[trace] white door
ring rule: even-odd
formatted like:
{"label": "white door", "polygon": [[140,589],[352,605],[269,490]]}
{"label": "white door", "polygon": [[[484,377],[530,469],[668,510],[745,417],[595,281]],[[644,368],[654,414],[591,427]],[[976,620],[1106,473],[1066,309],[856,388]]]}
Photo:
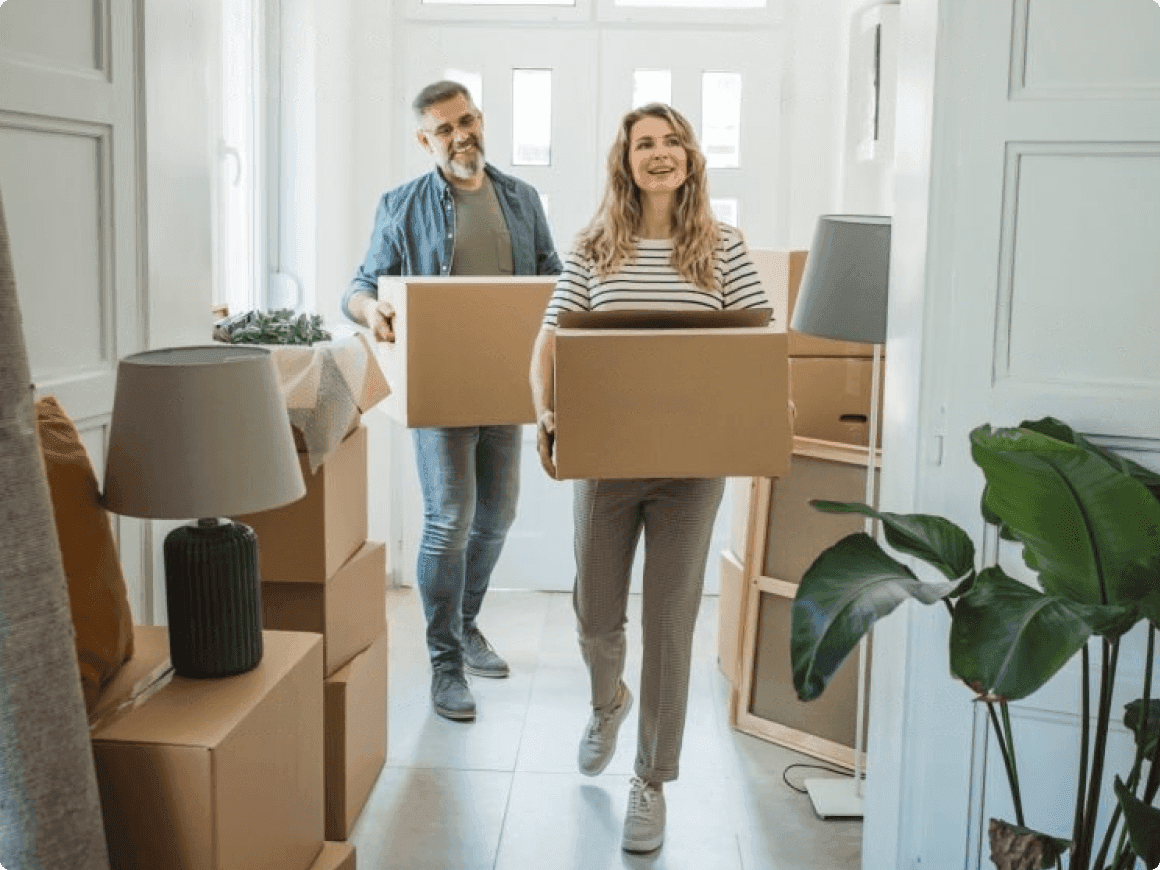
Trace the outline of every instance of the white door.
{"label": "white door", "polygon": [[[909,297],[925,288],[927,330],[921,362],[922,400],[914,510],[948,515],[982,542],[984,531],[977,506],[983,478],[969,456],[968,432],[985,421],[1001,427],[1051,414],[1151,468],[1160,468],[1160,256],[1160,9],[1153,0],[989,0],[985,3],[943,3],[937,50],[931,193],[910,187],[922,165],[911,144],[899,139],[900,173],[908,188],[897,204],[894,262],[908,273],[893,286]],[[917,607],[890,630],[905,632],[906,658],[875,662],[865,848],[867,868],[990,868],[986,829],[990,817],[1013,820],[1007,785],[985,714],[948,675],[946,613]],[[1011,707],[1028,826],[1069,838],[1078,766],[1080,659],[1076,657],[1039,693]],[[1126,772],[1133,741],[1122,724],[1123,704],[1143,693],[1144,637],[1137,630],[1121,652],[1108,770]],[[912,392],[888,369],[885,474],[907,478],[906,455],[891,452],[891,440],[915,419],[891,421],[890,401]],[[981,555],[1017,576],[1026,576],[1018,550],[990,536]],[[909,116],[900,99],[899,129],[919,130],[919,119]],[[888,358],[909,359],[908,338],[891,327],[900,353]],[[925,244],[925,276],[910,270],[921,258],[913,243]],[[923,62],[914,52],[899,68]],[[897,850],[883,851],[898,829]],[[1105,786],[1105,810],[1115,800]]]}
{"label": "white door", "polygon": [[[144,324],[138,215],[137,98],[138,5],[131,0],[9,0],[0,6],[0,194],[3,198],[27,349],[37,396],[53,394],[75,422],[101,480],[118,358],[143,348]],[[142,521],[116,518],[119,546],[135,619],[153,622]]]}
{"label": "white door", "polygon": [[[594,23],[553,29],[458,24],[454,26],[411,23],[405,25],[399,80],[404,84],[398,111],[402,168],[399,181],[430,170],[431,160],[415,143],[409,102],[424,84],[446,77],[462,80],[482,96],[487,157],[494,165],[535,185],[544,199],[557,248],[562,257],[596,208],[604,181],[604,165],[619,117],[632,107],[634,71],[647,70],[669,72],[672,104],[686,115],[701,135],[703,72],[738,75],[741,98],[736,132],[738,165],[710,170],[713,199],[731,200],[752,247],[771,246],[780,235],[777,159],[761,158],[778,135],[782,60],[769,54],[769,36],[737,31],[619,29]],[[539,467],[533,426],[525,426],[519,511],[492,580],[494,588],[571,590],[575,572],[572,542],[572,484],[550,480]],[[513,160],[522,127],[516,114],[530,102],[512,98],[523,72],[550,73],[550,138],[547,164],[531,165]],[[396,470],[401,478],[402,582],[413,583],[415,559],[422,530],[422,506],[410,437],[398,430]],[[712,546],[715,555],[728,540],[728,510],[719,513]],[[710,556],[705,591],[715,593],[718,588],[717,557]],[[637,558],[633,587],[639,589],[642,564]]]}

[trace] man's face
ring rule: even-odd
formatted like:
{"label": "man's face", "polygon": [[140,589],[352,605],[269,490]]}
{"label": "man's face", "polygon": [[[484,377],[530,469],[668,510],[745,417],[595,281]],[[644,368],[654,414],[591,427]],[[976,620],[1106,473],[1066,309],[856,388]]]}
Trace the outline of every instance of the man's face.
{"label": "man's face", "polygon": [[451,183],[476,181],[483,175],[484,159],[482,114],[462,95],[455,96],[433,104],[427,108],[417,134],[420,145],[433,156],[437,165]]}

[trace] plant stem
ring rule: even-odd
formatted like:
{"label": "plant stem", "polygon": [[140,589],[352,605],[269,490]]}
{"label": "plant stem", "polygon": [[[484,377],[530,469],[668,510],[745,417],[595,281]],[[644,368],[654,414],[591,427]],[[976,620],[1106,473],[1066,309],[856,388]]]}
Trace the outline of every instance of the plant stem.
{"label": "plant stem", "polygon": [[[1019,826],[1025,827],[1022,803],[1018,780],[1014,764],[1013,745],[1009,746],[1006,736],[995,710],[993,701],[986,701],[991,722],[998,740],[1003,759],[1016,814],[1016,821]],[[1006,702],[1002,701],[1004,712],[1006,719]]]}
{"label": "plant stem", "polygon": [[[1151,804],[1160,786],[1160,735],[1158,735],[1157,744],[1151,757],[1149,774],[1142,798],[1145,803]],[[1150,622],[1149,627],[1149,635],[1148,658],[1146,667],[1148,675],[1148,683],[1145,691],[1151,688],[1151,674],[1154,644],[1153,644],[1156,626]],[[1145,715],[1147,711],[1147,702],[1145,702]],[[1145,734],[1148,729],[1145,725]]]}
{"label": "plant stem", "polygon": [[1073,870],[1087,870],[1090,866],[1091,851],[1094,843],[1096,818],[1099,807],[1099,798],[1102,784],[1113,689],[1119,650],[1119,638],[1111,642],[1105,638],[1103,642],[1100,702],[1094,745],[1093,759],[1084,824],[1082,851],[1078,847]]}
{"label": "plant stem", "polygon": [[1072,838],[1074,847],[1078,853],[1081,843],[1085,810],[1085,797],[1087,786],[1090,728],[1090,652],[1086,642],[1082,649],[1082,669],[1081,678],[1082,698],[1080,764]]}
{"label": "plant stem", "polygon": [[1015,794],[1019,796],[1019,802],[1017,806],[1018,816],[1020,820],[1019,824],[1023,825],[1022,816],[1021,791],[1017,767],[1017,758],[1014,743],[1014,736],[1010,718],[1008,701],[1004,700],[1000,702],[1004,730],[1007,736],[1008,748],[1011,761],[1011,773],[1015,787]]}

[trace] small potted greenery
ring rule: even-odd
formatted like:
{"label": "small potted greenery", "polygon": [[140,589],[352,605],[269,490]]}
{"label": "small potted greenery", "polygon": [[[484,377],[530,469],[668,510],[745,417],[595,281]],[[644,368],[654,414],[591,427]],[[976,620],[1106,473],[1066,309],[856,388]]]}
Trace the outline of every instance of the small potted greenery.
{"label": "small potted greenery", "polygon": [[[1070,870],[1129,870],[1140,857],[1153,869],[1160,863],[1160,811],[1151,806],[1160,788],[1160,699],[1150,697],[1160,612],[1160,475],[1098,446],[1051,417],[1002,430],[983,426],[970,433],[972,456],[986,480],[980,507],[985,521],[996,526],[1001,539],[1022,544],[1025,564],[1037,576],[1039,590],[1010,576],[997,565],[976,570],[974,543],[962,528],[939,516],[881,512],[863,504],[813,501],[818,511],[862,514],[879,520],[888,547],[929,564],[946,579],[926,583],[865,533],[852,534],[821,553],[803,577],[791,610],[791,655],[796,691],[804,702],[818,697],[848,654],[875,623],[908,599],[945,606],[950,614],[950,670],[986,707],[1002,757],[1015,809],[1015,822],[990,820],[991,861],[1001,870],[1061,867],[1067,854]],[[1024,817],[1018,765],[1008,705],[1037,691],[1076,654],[1081,655],[1079,771],[1070,841],[1034,830]],[[1123,636],[1141,621],[1147,621],[1147,649],[1142,697],[1126,706],[1123,723],[1135,737],[1136,753],[1130,769],[1113,778],[1117,805],[1104,831],[1097,831],[1096,818],[1106,777],[1106,753],[1117,665]],[[1100,678],[1094,692],[1089,680],[1092,637],[1099,638]]]}
{"label": "small potted greenery", "polygon": [[321,341],[329,341],[332,335],[322,327],[322,317],[316,314],[298,313],[288,307],[267,312],[255,310],[225,318],[215,323],[213,338],[218,341],[235,344],[308,345]]}

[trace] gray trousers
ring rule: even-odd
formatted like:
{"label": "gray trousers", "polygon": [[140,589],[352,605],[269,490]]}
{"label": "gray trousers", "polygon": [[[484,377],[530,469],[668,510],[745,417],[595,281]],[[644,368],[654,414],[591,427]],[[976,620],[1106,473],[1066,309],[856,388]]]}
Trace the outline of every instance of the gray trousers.
{"label": "gray trousers", "polygon": [[624,670],[626,612],[633,556],[642,531],[645,537],[642,616],[643,650],[639,705],[639,726],[635,773],[649,782],[676,780],[686,713],[693,634],[701,595],[712,530],[724,489],[724,479],[638,479],[630,480],[579,480],[574,483],[575,550],[577,573],[573,594],[581,652],[590,672],[592,705],[600,710],[613,702]]}

